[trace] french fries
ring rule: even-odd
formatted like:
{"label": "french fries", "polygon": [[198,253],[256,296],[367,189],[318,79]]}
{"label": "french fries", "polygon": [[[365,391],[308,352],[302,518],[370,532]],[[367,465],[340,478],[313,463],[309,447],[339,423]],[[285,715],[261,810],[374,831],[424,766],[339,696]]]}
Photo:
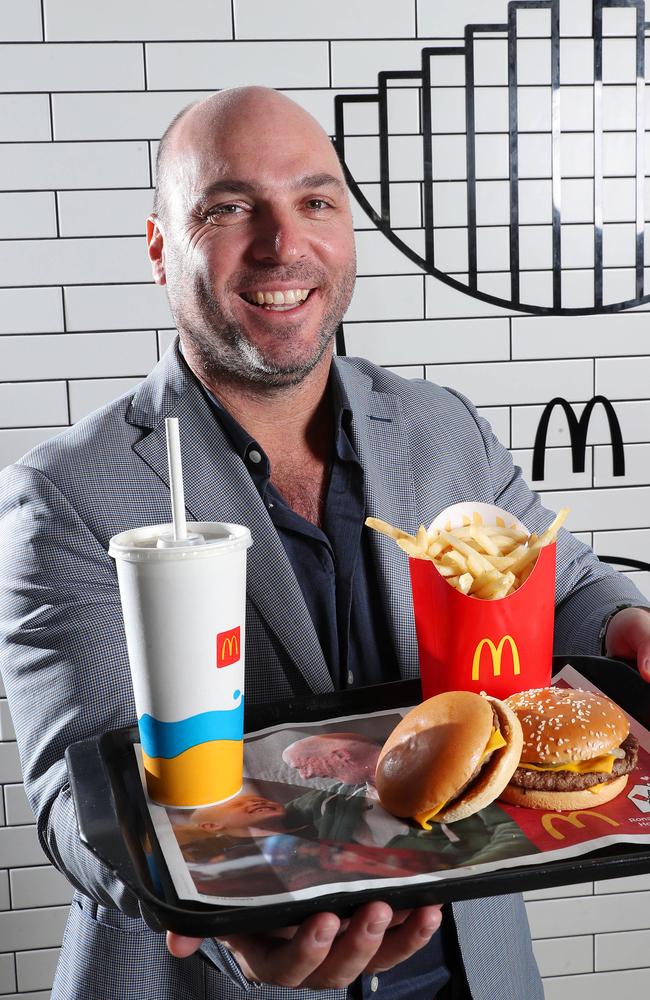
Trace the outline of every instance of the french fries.
{"label": "french fries", "polygon": [[365,520],[366,525],[394,539],[399,547],[411,557],[430,560],[448,583],[462,593],[481,599],[494,600],[500,599],[516,591],[528,577],[542,548],[554,541],[569,512],[569,508],[562,508],[547,529],[540,535],[527,533],[514,524],[507,526],[502,518],[498,517],[495,525],[484,524],[479,512],[473,512],[472,517],[464,516],[462,526],[454,528],[448,523],[441,529],[419,527],[416,535],[411,535],[377,518],[370,517]]}

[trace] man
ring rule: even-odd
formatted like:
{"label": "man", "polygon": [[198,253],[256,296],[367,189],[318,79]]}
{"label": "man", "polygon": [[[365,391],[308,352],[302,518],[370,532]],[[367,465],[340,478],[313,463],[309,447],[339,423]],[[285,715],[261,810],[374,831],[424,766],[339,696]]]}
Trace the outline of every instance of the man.
{"label": "man", "polygon": [[[189,109],[174,125],[162,148],[155,213],[148,221],[148,243],[155,281],[166,285],[184,356],[174,346],[140,388],[37,449],[3,474],[0,572],[4,583],[2,664],[29,796],[45,851],[77,888],[53,990],[53,1000],[100,1000],[111,997],[240,997],[242,990],[258,989],[264,999],[310,996],[304,990],[328,990],[328,1000],[368,994],[375,985],[405,996],[436,995],[454,958],[441,947],[439,906],[397,915],[382,901],[364,905],[344,924],[330,912],[318,913],[281,936],[241,934],[202,943],[169,935],[169,948],[180,957],[200,948],[213,964],[174,959],[140,920],[137,899],[80,843],[62,754],[70,742],[135,721],[115,570],[107,554],[109,537],[126,528],[170,520],[163,417],[178,415],[185,447],[186,505],[191,520],[237,520],[251,527],[247,612],[247,702],[417,674],[417,655],[407,563],[393,544],[361,530],[365,513],[413,530],[456,499],[497,502],[539,532],[552,520],[466,399],[429,383],[405,381],[362,360],[332,362],[332,340],[353,292],[355,264],[352,222],[340,165],[323,130],[290,100],[260,88],[218,94]],[[650,680],[650,617],[636,588],[598,563],[588,549],[563,533],[558,545],[557,642],[562,651],[597,653],[602,639],[611,654],[636,658],[643,676]],[[538,1000],[542,995],[519,898],[459,903],[442,927],[457,931],[473,1000]],[[464,975],[453,966],[451,987]]]}
{"label": "man", "polygon": [[304,737],[287,746],[282,754],[282,760],[291,767],[297,770],[302,778],[306,780],[313,777],[324,777],[335,778],[346,785],[369,784],[374,786],[374,777],[381,746],[369,738],[357,733],[336,732]]}

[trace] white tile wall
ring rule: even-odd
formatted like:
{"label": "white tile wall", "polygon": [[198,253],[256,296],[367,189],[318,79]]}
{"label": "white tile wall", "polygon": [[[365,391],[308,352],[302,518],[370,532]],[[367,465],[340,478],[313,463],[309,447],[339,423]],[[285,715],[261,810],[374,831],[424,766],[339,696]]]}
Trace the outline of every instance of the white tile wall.
{"label": "white tile wall", "polygon": [[69,380],[70,421],[73,423],[136,386],[142,380],[137,378],[108,379],[99,378],[93,379]]}
{"label": "white tile wall", "polygon": [[112,139],[116,140],[152,138],[159,139],[170,121],[181,109],[207,92],[183,91],[179,92],[103,93],[76,93],[56,94],[52,95],[52,118],[54,139],[58,141],[78,140],[83,141]]}
{"label": "white tile wall", "polygon": [[50,111],[48,97],[44,94],[5,94],[0,96],[0,141],[48,141],[51,137]]}
{"label": "white tile wall", "polygon": [[63,330],[63,297],[60,288],[32,288],[26,289],[0,289],[0,334],[20,334],[38,332],[49,333]]}
{"label": "white tile wall", "polygon": [[148,43],[146,49],[148,87],[155,90],[172,89],[215,89],[255,84],[272,86],[277,88],[314,86],[318,87],[329,86],[328,46],[324,41],[307,41],[294,46],[289,42],[243,42]]}
{"label": "white tile wall", "polygon": [[38,950],[28,951],[16,955],[16,968],[18,987],[21,993],[32,990],[47,989],[51,986],[60,950],[58,947]]}
{"label": "white tile wall", "polygon": [[43,41],[41,0],[21,0],[20,4],[12,0],[0,0],[0,41]]}
{"label": "white tile wall", "polygon": [[67,334],[6,337],[0,339],[0,368],[8,379],[23,380],[69,377],[76,378],[110,376],[131,376],[135,374],[146,374],[156,362],[157,356],[154,331],[136,331],[127,333],[117,332],[90,334]]}
{"label": "white tile wall", "polygon": [[[288,0],[279,6],[256,0],[116,0],[106,6],[77,0],[0,0],[0,467],[140,382],[175,335],[165,291],[152,285],[144,247],[144,221],[151,208],[153,162],[162,130],[180,107],[214,89],[254,82],[282,88],[333,133],[335,93],[374,93],[378,71],[415,69],[423,44],[457,45],[468,22],[505,22],[508,0],[330,0]],[[595,392],[613,399],[626,447],[626,477],[612,477],[608,425],[601,407],[590,418],[585,474],[572,472],[566,417],[556,408],[549,427],[542,497],[550,507],[571,505],[570,527],[602,553],[650,560],[650,361],[648,308],[603,316],[533,317],[478,300],[420,271],[387,240],[354,202],[360,276],[346,322],[347,349],[410,378],[436,379],[469,395],[528,475],[535,433],[545,402],[557,394],[571,401],[578,416]],[[650,987],[650,875],[526,893],[547,1000],[639,999]],[[46,862],[22,784],[18,753],[0,681],[0,996],[46,1000],[72,890]],[[592,91],[591,0],[561,0],[563,250],[579,267],[562,281],[567,303],[591,280],[593,183],[576,175],[593,176]],[[476,94],[479,260],[491,273],[481,277],[481,290],[508,296],[507,64],[503,39],[478,38],[475,45],[477,79],[486,86]],[[467,277],[466,223],[464,61],[455,57],[433,60],[435,217],[436,255],[462,283]],[[398,236],[422,254],[422,175],[418,95],[409,81],[390,92],[391,226]],[[621,175],[633,162],[634,93],[632,85],[604,87],[603,113],[606,130],[605,249],[608,264],[629,264],[624,225],[634,223],[634,183]],[[535,270],[548,261],[551,206],[550,153],[546,135],[520,136],[521,261]],[[537,133],[550,129],[548,13],[520,11],[519,74],[520,113]],[[346,160],[372,205],[379,208],[377,108],[360,103],[346,109]],[[628,38],[606,43],[605,78],[629,83]],[[630,267],[605,274],[606,295],[630,287]],[[547,274],[534,270],[522,277],[522,289],[551,292]],[[650,600],[650,574],[630,574]],[[650,221],[650,181],[645,215]]]}
{"label": "white tile wall", "polygon": [[409,37],[415,35],[415,7],[411,4],[397,5],[391,0],[375,0],[370,7],[368,0],[332,0],[326,5],[305,4],[302,0],[283,0],[281,17],[277,8],[262,0],[248,0],[235,5],[235,29],[237,38],[250,39],[359,38],[392,38]]}
{"label": "white tile wall", "polygon": [[19,193],[0,193],[0,239],[13,239],[47,237],[57,237],[55,197],[53,192],[21,192]]}
{"label": "white tile wall", "polygon": [[95,7],[82,0],[43,0],[45,19],[45,37],[48,42],[88,40],[99,42],[105,39],[207,39],[232,37],[231,0],[185,0],[181,6],[173,0],[114,0],[110,6]]}
{"label": "white tile wall", "polygon": [[13,909],[24,909],[45,906],[70,904],[73,890],[66,878],[49,865],[27,868],[18,868],[11,871],[10,876]]}
{"label": "white tile wall", "polygon": [[170,327],[173,323],[164,290],[152,284],[140,285],[88,286],[70,287],[65,289],[67,329],[73,331],[148,329],[152,327]]}
{"label": "white tile wall", "polygon": [[0,45],[0,89],[4,92],[83,91],[90,90],[107,91],[138,90],[144,87],[144,77],[141,46],[134,44],[113,45],[109,44],[76,45],[68,44],[25,45]]}
{"label": "white tile wall", "polygon": [[144,236],[119,238],[70,239],[16,241],[0,243],[0,279],[5,286],[61,285],[70,283],[91,284],[104,280],[108,283],[121,282],[149,281],[151,273]]}
{"label": "white tile wall", "polygon": [[0,145],[0,186],[5,190],[36,190],[102,187],[139,187],[149,185],[148,149],[145,142],[116,143],[95,142],[91,143],[69,143]]}
{"label": "white tile wall", "polygon": [[24,790],[24,786],[21,784],[5,784],[4,788],[6,805],[5,809],[6,818],[5,822],[9,826],[34,824],[34,816],[32,812]]}
{"label": "white tile wall", "polygon": [[[0,910],[5,910],[10,909],[9,878],[9,871],[5,869],[0,872]],[[0,975],[0,983],[2,980],[1,973]],[[0,819],[2,818],[0,812]]]}
{"label": "white tile wall", "polygon": [[[140,189],[72,191],[62,191],[57,195],[60,235],[64,237],[141,235],[145,230],[145,221],[152,209],[152,191],[149,187]],[[36,233],[32,235],[46,235]]]}

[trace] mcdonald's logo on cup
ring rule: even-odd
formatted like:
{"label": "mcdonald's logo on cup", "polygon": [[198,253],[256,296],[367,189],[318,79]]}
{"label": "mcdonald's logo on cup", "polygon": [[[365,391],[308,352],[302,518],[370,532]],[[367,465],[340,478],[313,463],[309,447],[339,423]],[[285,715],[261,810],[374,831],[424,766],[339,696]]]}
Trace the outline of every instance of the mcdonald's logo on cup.
{"label": "mcdonald's logo on cup", "polygon": [[607,816],[595,811],[589,810],[574,810],[567,814],[555,813],[550,813],[544,814],[541,821],[544,828],[552,837],[558,840],[562,840],[566,839],[564,835],[555,828],[554,821],[563,821],[577,828],[583,829],[586,824],[579,819],[580,816],[590,816],[610,825],[616,827],[621,825],[617,821]]}
{"label": "mcdonald's logo on cup", "polygon": [[241,652],[240,633],[240,625],[234,628],[224,632],[218,633],[216,641],[217,651],[216,666],[219,668],[231,665],[239,661]]}
{"label": "mcdonald's logo on cup", "polygon": [[508,642],[510,648],[512,661],[512,670],[513,676],[520,675],[520,662],[518,649],[512,635],[503,635],[497,646],[490,638],[483,638],[477,645],[474,654],[472,666],[472,681],[480,680],[482,651],[485,646],[490,650],[492,665],[492,673],[494,677],[500,677],[503,649]]}

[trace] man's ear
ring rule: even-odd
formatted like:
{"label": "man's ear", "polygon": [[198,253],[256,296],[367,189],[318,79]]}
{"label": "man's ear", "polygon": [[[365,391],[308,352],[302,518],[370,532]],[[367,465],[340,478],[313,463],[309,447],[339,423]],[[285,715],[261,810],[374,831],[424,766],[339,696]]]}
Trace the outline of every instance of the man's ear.
{"label": "man's ear", "polygon": [[152,215],[148,217],[146,224],[146,233],[149,257],[152,265],[152,271],[155,283],[162,285],[166,284],[164,236],[160,223],[160,221],[156,215]]}
{"label": "man's ear", "polygon": [[213,821],[204,821],[199,824],[200,829],[210,832],[219,832],[223,830],[223,825]]}

